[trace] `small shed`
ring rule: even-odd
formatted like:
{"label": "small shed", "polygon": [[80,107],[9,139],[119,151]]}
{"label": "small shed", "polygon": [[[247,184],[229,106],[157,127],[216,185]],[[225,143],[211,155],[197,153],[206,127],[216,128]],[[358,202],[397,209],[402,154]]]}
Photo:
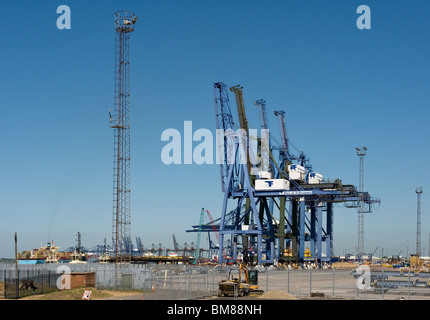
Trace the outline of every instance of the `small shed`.
{"label": "small shed", "polygon": [[72,272],[64,274],[61,277],[61,289],[73,289],[79,287],[95,287],[95,272]]}

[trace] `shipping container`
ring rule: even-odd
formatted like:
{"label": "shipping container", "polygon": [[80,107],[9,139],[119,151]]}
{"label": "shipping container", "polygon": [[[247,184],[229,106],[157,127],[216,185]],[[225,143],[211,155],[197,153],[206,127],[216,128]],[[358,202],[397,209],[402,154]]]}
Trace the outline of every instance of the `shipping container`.
{"label": "shipping container", "polygon": [[255,180],[255,190],[258,191],[265,190],[269,191],[276,190],[289,190],[290,188],[290,184],[288,180],[284,179],[265,179],[261,180]]}
{"label": "shipping container", "polygon": [[288,170],[290,179],[295,180],[305,181],[305,175],[306,171],[304,167],[296,164],[292,164],[288,166]]}
{"label": "shipping container", "polygon": [[322,183],[323,179],[323,176],[321,174],[314,172],[312,172],[308,174],[308,183],[311,184],[317,184]]}

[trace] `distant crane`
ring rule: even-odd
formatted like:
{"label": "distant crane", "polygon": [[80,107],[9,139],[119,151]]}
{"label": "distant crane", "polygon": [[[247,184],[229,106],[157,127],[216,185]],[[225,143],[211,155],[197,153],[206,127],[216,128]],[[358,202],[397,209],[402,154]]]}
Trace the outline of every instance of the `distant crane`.
{"label": "distant crane", "polygon": [[140,237],[136,237],[136,243],[138,251],[138,254],[143,255],[144,253],[144,247],[143,245]]}
{"label": "distant crane", "polygon": [[211,225],[216,237],[218,241],[219,244],[219,234],[217,230],[217,228],[213,219],[209,211],[210,210],[206,210],[209,220],[209,224]]}
{"label": "distant crane", "polygon": [[175,251],[179,251],[180,249],[178,243],[177,243],[175,235],[173,235],[173,239],[174,249]]}
{"label": "distant crane", "polygon": [[198,261],[200,254],[200,242],[202,230],[202,227],[204,219],[204,208],[202,208],[200,216],[199,228],[197,236],[196,247],[194,253],[194,257],[193,264],[194,264]]}
{"label": "distant crane", "polygon": [[[212,227],[213,233],[214,231],[217,240],[217,244],[214,244],[212,240],[211,242],[210,236],[210,234],[208,231],[209,243],[209,248],[210,252],[212,250],[218,251],[220,242],[219,233],[211,214],[210,214],[209,210],[206,210],[209,220],[209,225],[213,226]],[[219,255],[221,255],[225,256],[225,249],[223,253],[218,252]]]}

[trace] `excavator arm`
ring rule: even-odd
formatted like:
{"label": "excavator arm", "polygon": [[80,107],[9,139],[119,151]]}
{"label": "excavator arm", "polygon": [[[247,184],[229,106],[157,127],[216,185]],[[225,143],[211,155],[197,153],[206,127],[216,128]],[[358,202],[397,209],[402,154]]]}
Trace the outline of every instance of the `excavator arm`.
{"label": "excavator arm", "polygon": [[239,283],[241,280],[241,276],[242,272],[244,273],[245,277],[245,283],[248,284],[249,284],[249,278],[248,269],[246,264],[241,263],[239,267],[240,272],[239,275]]}

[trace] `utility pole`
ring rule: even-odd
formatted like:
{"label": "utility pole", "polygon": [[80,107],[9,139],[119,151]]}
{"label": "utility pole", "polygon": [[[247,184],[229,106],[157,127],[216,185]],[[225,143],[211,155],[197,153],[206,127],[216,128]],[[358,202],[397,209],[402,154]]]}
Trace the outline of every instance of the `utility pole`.
{"label": "utility pole", "polygon": [[364,202],[364,157],[367,153],[367,147],[363,147],[361,148],[356,148],[357,154],[359,157],[359,191],[360,197],[358,211],[358,244],[357,249],[359,255],[364,253],[364,211],[365,213]]}
{"label": "utility pole", "polygon": [[416,248],[416,253],[419,258],[421,255],[421,195],[423,192],[423,188],[421,187],[417,187],[415,191],[417,195],[417,221]]}
{"label": "utility pole", "polygon": [[15,272],[16,290],[16,297],[19,297],[19,280],[18,267],[18,263],[17,246],[17,233],[15,232],[14,240],[15,244]]}

